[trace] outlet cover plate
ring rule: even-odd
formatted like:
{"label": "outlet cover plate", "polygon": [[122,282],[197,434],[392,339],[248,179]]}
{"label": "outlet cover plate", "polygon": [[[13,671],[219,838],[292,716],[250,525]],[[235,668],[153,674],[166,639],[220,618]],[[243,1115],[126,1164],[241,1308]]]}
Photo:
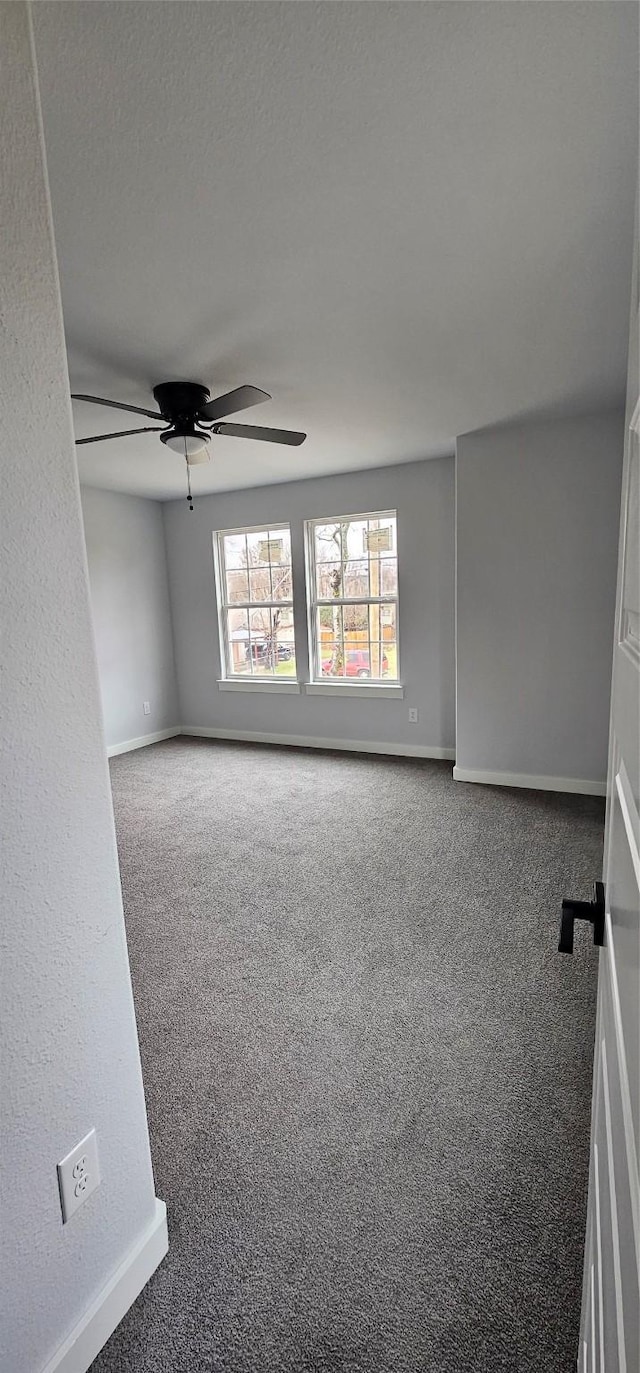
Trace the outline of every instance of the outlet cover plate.
{"label": "outlet cover plate", "polygon": [[67,1223],[83,1203],[100,1184],[100,1179],[96,1133],[94,1128],[58,1163],[57,1168],[63,1223]]}

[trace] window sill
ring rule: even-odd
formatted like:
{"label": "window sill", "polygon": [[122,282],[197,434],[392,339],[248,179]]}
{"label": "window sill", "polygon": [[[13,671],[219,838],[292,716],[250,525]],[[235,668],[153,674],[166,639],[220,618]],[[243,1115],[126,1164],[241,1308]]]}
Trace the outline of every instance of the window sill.
{"label": "window sill", "polygon": [[355,682],[337,680],[332,682],[313,682],[305,684],[305,693],[313,695],[328,695],[365,698],[370,697],[384,697],[400,699],[404,697],[404,689],[401,683],[369,682],[362,680]]}
{"label": "window sill", "polygon": [[219,679],[217,684],[220,691],[261,692],[277,694],[299,694],[301,690],[301,684],[295,679],[273,679],[253,677],[254,678]]}

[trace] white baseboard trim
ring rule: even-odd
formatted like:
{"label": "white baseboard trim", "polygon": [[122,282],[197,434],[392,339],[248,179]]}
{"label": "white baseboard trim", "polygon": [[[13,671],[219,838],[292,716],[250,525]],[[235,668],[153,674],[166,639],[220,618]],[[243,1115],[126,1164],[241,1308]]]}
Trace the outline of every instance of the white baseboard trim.
{"label": "white baseboard trim", "polygon": [[107,746],[107,756],[111,757],[177,736],[181,733],[180,727],[174,727],[154,732],[113,745]]}
{"label": "white baseboard trim", "polygon": [[549,791],[602,796],[606,796],[606,782],[578,779],[470,769],[454,766],[452,775],[456,781]]}
{"label": "white baseboard trim", "polygon": [[168,1249],[168,1236],[165,1204],[156,1198],[154,1219],[147,1229],[77,1324],[71,1334],[44,1368],[42,1373],[85,1373],[165,1256]]}
{"label": "white baseboard trim", "polygon": [[183,727],[181,732],[184,736],[274,744],[297,747],[308,747],[320,749],[381,754],[412,757],[451,760],[455,758],[455,749],[427,745],[324,738],[219,728],[193,727]]}

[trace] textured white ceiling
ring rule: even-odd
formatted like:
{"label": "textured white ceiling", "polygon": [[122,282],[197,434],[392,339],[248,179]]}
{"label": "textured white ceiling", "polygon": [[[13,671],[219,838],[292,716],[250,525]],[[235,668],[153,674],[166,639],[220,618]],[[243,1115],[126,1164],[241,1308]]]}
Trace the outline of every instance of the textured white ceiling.
{"label": "textured white ceiling", "polygon": [[[147,405],[154,382],[177,378],[202,380],[216,393],[248,381],[272,392],[273,402],[247,415],[248,421],[305,429],[310,437],[300,450],[219,438],[210,464],[194,471],[195,491],[222,489],[450,453],[456,434],[518,415],[578,411],[616,403],[624,389],[637,128],[637,7],[631,3],[350,3],[190,3],[90,3],[36,3],[34,21],[72,387]],[[88,483],[162,497],[183,494],[183,464],[152,435],[78,449],[81,478]],[[113,411],[75,405],[78,435],[129,426]]]}

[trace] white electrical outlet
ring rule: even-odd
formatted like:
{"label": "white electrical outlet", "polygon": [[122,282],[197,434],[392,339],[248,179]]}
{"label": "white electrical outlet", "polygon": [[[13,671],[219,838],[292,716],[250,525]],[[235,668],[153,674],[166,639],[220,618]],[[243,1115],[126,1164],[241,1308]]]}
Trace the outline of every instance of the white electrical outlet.
{"label": "white electrical outlet", "polygon": [[408,714],[408,718],[410,723],[418,723],[418,708],[409,708]]}
{"label": "white electrical outlet", "polygon": [[151,709],[149,701],[143,701],[143,712],[145,715],[149,715]]}
{"label": "white electrical outlet", "polygon": [[97,1144],[95,1129],[92,1129],[84,1138],[57,1166],[58,1177],[63,1223],[67,1223],[76,1211],[100,1184]]}

